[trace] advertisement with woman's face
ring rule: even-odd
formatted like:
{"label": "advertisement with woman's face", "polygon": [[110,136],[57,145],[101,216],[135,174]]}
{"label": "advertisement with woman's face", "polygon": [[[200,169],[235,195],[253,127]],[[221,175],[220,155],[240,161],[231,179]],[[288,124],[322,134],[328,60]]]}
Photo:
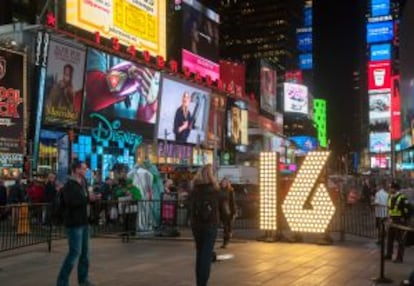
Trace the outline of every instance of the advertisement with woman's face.
{"label": "advertisement with woman's face", "polygon": [[161,139],[172,141],[179,143],[189,143],[196,144],[205,142],[210,103],[210,90],[196,87],[168,77],[163,77],[161,91],[161,99],[157,137]]}

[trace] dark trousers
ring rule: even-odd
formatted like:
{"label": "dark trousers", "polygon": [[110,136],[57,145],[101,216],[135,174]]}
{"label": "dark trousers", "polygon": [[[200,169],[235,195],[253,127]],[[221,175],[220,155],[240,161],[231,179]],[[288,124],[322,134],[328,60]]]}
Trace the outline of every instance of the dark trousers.
{"label": "dark trousers", "polygon": [[210,274],[211,265],[213,258],[213,254],[214,246],[217,234],[217,227],[193,227],[192,229],[194,238],[196,246],[196,276],[197,286],[206,286],[208,282]]}
{"label": "dark trousers", "polygon": [[[405,242],[406,232],[402,230],[392,227],[390,227],[388,231],[387,244],[387,251],[386,256],[391,257],[392,257],[393,254],[394,242],[397,241],[398,245],[397,255],[396,260],[403,260],[404,253],[405,247]],[[405,223],[403,219],[399,217],[393,217],[392,219],[392,223],[397,224],[405,225]]]}
{"label": "dark trousers", "polygon": [[233,220],[231,219],[226,219],[228,220],[223,220],[223,244],[224,246],[228,244],[232,235],[232,228]]}

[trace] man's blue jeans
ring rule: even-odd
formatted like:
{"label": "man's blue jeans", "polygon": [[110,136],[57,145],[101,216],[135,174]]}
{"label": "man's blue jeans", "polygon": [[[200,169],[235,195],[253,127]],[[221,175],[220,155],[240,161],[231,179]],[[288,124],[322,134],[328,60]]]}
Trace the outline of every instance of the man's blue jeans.
{"label": "man's blue jeans", "polygon": [[79,259],[78,264],[78,280],[79,284],[84,283],[88,280],[89,260],[89,233],[88,226],[86,225],[84,226],[67,228],[67,234],[69,249],[69,251],[64,261],[59,273],[58,277],[57,286],[69,286],[69,277],[72,270],[77,260]]}
{"label": "man's blue jeans", "polygon": [[192,230],[196,245],[196,274],[197,286],[206,286],[208,282],[210,274],[211,262],[212,264],[214,246],[217,234],[217,227],[193,227]]}

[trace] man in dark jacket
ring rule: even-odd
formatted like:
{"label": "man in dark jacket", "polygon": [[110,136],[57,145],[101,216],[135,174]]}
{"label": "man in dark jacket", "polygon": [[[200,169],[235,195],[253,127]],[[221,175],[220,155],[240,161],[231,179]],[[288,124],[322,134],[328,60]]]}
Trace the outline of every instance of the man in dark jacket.
{"label": "man in dark jacket", "polygon": [[45,186],[44,195],[44,202],[47,203],[46,210],[45,218],[45,222],[46,224],[50,224],[51,223],[51,219],[52,211],[53,207],[52,206],[55,199],[57,193],[56,184],[56,176],[53,172],[48,174],[47,182]]}
{"label": "man in dark jacket", "polygon": [[78,258],[78,281],[80,286],[92,286],[88,279],[89,261],[89,241],[88,220],[87,207],[90,199],[93,200],[93,194],[89,195],[85,178],[88,168],[86,164],[80,161],[74,161],[71,167],[72,175],[68,180],[61,191],[63,196],[64,212],[63,218],[67,232],[69,251],[64,261],[58,276],[57,286],[68,286],[70,274]]}

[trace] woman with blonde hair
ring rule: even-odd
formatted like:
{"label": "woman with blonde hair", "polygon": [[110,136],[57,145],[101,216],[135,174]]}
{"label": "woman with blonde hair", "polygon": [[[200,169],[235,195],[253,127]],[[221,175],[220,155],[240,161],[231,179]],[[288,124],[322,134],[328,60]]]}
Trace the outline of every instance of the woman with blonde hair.
{"label": "woman with blonde hair", "polygon": [[194,188],[192,193],[191,204],[191,222],[192,230],[196,246],[196,276],[197,286],[206,286],[209,278],[211,265],[213,258],[213,251],[219,224],[219,200],[218,195],[219,186],[213,172],[213,168],[211,164],[207,164],[196,174],[193,180],[193,184]]}

